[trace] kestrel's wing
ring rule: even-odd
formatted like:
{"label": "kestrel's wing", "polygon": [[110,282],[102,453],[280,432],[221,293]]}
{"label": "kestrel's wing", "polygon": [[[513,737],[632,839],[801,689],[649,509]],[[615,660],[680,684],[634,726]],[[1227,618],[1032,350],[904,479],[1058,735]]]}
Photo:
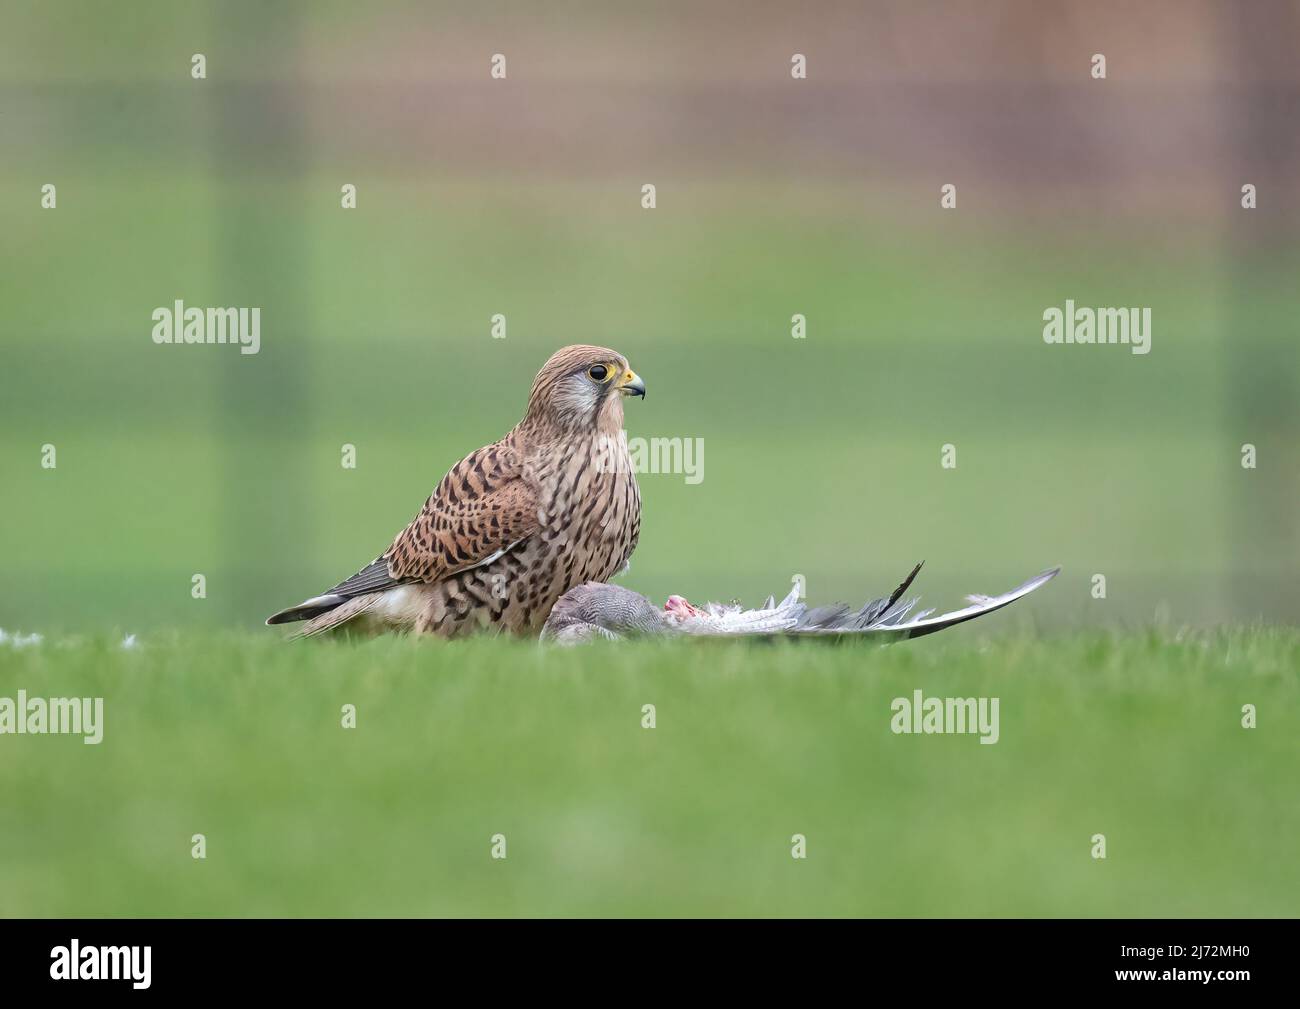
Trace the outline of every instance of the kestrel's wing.
{"label": "kestrel's wing", "polygon": [[395,539],[383,558],[394,581],[437,582],[457,572],[491,563],[529,538],[539,527],[536,493],[525,479],[516,452],[499,444],[481,449],[462,460],[442,480],[412,522]]}
{"label": "kestrel's wing", "polygon": [[434,583],[457,572],[490,563],[526,540],[539,526],[534,492],[524,478],[515,450],[500,443],[480,449],[455,465],[445,476],[413,520],[396,538],[388,550],[368,566],[321,594],[271,616],[268,625],[312,619],[338,608],[350,600],[412,582]]}

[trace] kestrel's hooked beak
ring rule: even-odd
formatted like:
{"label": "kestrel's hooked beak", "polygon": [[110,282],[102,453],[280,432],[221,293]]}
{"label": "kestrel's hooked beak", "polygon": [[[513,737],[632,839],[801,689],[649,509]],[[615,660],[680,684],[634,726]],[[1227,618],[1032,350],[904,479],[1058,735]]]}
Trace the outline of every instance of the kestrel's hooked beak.
{"label": "kestrel's hooked beak", "polygon": [[644,381],[634,372],[629,367],[618,382],[618,389],[623,395],[645,397],[646,389]]}

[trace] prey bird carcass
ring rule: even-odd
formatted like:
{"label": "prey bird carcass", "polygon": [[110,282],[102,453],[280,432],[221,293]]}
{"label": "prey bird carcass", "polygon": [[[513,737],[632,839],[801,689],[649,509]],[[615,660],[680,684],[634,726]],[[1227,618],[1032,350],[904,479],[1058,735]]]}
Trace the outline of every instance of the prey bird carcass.
{"label": "prey bird carcass", "polygon": [[619,640],[629,637],[701,636],[706,637],[768,637],[866,639],[885,642],[922,636],[980,617],[1009,605],[1050,581],[1061,569],[1055,566],[998,596],[968,595],[966,607],[937,616],[932,609],[913,612],[918,600],[903,598],[922,566],[918,564],[890,595],[855,609],[845,604],[810,608],[800,601],[797,587],[778,604],[771,595],[761,606],[750,610],[738,605],[710,603],[698,608],[675,594],[660,608],[636,592],[608,583],[588,583],[571,589],[556,602],[544,626],[541,640],[570,645],[595,640]]}

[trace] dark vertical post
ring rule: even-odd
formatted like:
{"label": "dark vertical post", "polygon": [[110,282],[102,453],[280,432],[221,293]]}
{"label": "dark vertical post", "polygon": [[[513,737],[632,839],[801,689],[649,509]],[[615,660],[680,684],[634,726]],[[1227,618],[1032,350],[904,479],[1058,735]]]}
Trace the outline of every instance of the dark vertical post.
{"label": "dark vertical post", "polygon": [[[254,356],[231,351],[217,355],[219,415],[214,424],[222,461],[221,555],[226,563],[225,586],[209,587],[209,598],[222,601],[221,618],[250,624],[307,590],[294,579],[292,565],[311,555],[310,469],[305,447],[310,443],[308,367],[311,303],[302,223],[307,202],[303,94],[293,72],[298,54],[298,4],[267,4],[254,7],[216,2],[211,6],[213,30],[207,81],[214,105],[212,148],[216,275],[214,286],[222,304],[261,308],[261,351]],[[248,81],[240,71],[255,58],[276,61],[261,80]]]}
{"label": "dark vertical post", "polygon": [[[1296,462],[1300,431],[1300,277],[1295,274],[1298,242],[1295,188],[1300,177],[1300,86],[1295,41],[1300,35],[1300,15],[1286,0],[1265,0],[1256,4],[1224,5],[1221,26],[1227,56],[1222,77],[1235,93],[1228,103],[1231,178],[1222,196],[1229,205],[1223,346],[1227,412],[1225,428],[1233,455],[1228,461],[1228,536],[1232,567],[1228,586],[1231,612],[1295,617],[1298,574],[1282,565],[1278,576],[1264,576],[1300,553],[1300,470]],[[1241,443],[1255,443],[1259,452],[1258,469],[1243,472],[1238,454]],[[1248,182],[1259,187],[1259,208],[1241,210],[1241,187]]]}

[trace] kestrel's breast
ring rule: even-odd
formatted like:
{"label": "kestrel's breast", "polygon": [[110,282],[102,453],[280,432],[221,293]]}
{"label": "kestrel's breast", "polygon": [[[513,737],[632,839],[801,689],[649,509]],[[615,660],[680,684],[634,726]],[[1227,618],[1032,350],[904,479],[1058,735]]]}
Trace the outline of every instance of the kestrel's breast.
{"label": "kestrel's breast", "polygon": [[478,629],[494,629],[523,634],[539,632],[556,600],[571,588],[589,581],[606,581],[624,569],[638,541],[640,528],[640,495],[625,444],[621,439],[613,446],[600,442],[571,446],[562,456],[546,458],[533,474],[538,488],[538,529],[526,541],[489,564],[453,576],[429,589],[430,601],[416,630],[452,636]]}
{"label": "kestrel's breast", "polygon": [[533,587],[535,604],[529,608],[528,629],[540,628],[555,601],[570,588],[588,581],[606,581],[622,570],[635,548],[640,532],[640,494],[625,445],[621,439],[612,448],[597,443],[590,455],[578,453],[560,470],[545,492],[539,517],[542,527],[537,546],[537,564]]}

